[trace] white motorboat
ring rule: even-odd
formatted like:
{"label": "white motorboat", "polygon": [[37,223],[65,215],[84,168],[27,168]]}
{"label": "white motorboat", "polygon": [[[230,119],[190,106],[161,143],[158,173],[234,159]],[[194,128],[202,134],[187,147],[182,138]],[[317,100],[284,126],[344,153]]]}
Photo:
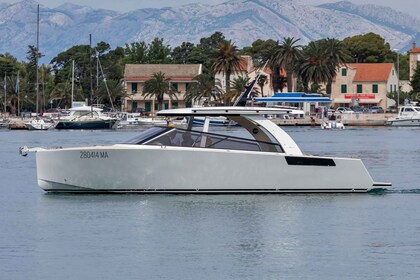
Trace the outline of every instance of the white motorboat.
{"label": "white motorboat", "polygon": [[400,106],[399,109],[398,116],[395,118],[390,118],[387,120],[387,124],[393,126],[420,126],[420,107],[418,106],[413,105],[409,104],[411,105]]}
{"label": "white motorboat", "polygon": [[57,123],[53,120],[51,119],[41,118],[37,118],[35,119],[34,119],[29,122],[25,123],[25,124],[29,131],[30,130],[47,130],[55,127]]}
{"label": "white motorboat", "polygon": [[339,120],[326,120],[328,121],[323,121],[320,128],[328,130],[335,129],[341,130],[345,129],[345,127],[343,123]]}
{"label": "white motorboat", "polygon": [[[316,156],[303,154],[293,139],[278,126],[262,116],[269,114],[278,114],[283,109],[233,107],[204,107],[167,110],[161,111],[157,114],[165,117],[176,116],[190,117],[187,128],[183,129],[172,126],[151,128],[125,143],[106,146],[76,147],[70,148],[32,148],[22,147],[19,152],[25,156],[29,152],[36,152],[37,177],[39,186],[47,192],[93,193],[116,193],[125,192],[148,193],[192,193],[196,194],[233,193],[335,192],[365,192],[390,187],[390,183],[375,183],[360,159]],[[193,130],[193,116],[217,116],[221,115],[238,123],[249,132],[249,138],[245,138],[209,133],[209,117],[200,131]]]}
{"label": "white motorboat", "polygon": [[139,113],[128,113],[124,112],[119,114],[121,115],[120,117],[119,126],[123,127],[132,126],[136,126],[140,125],[139,120],[140,116],[141,117]]}
{"label": "white motorboat", "polygon": [[139,117],[138,120],[139,124],[144,125],[165,125],[169,124],[169,120],[168,118],[156,117]]}

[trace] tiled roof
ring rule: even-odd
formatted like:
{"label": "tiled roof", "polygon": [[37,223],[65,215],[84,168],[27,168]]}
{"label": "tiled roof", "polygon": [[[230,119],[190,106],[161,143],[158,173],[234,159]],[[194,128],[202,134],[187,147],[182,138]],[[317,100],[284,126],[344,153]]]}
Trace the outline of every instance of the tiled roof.
{"label": "tiled roof", "polygon": [[148,80],[153,74],[157,72],[161,72],[165,74],[165,77],[169,78],[173,80],[192,80],[196,76],[200,74],[202,69],[201,64],[125,64],[124,79],[127,80]]}
{"label": "tiled roof", "polygon": [[408,51],[410,53],[420,53],[420,48],[415,48]]}
{"label": "tiled roof", "polygon": [[356,69],[356,74],[354,78],[354,82],[358,82],[379,81],[387,81],[390,75],[390,73],[394,65],[393,63],[350,63],[346,66],[353,69]]}

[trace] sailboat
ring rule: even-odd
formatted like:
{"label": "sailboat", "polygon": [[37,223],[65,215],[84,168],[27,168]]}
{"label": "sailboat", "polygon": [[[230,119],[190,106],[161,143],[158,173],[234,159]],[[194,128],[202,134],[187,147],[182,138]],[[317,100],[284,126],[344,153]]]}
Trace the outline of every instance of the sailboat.
{"label": "sailboat", "polygon": [[[103,109],[85,104],[81,106],[75,106],[75,104],[84,102],[73,102],[74,90],[74,59],[72,62],[72,108],[69,109],[71,115],[61,118],[55,127],[57,129],[110,129],[117,128],[118,124],[118,119],[115,117],[111,117],[106,115],[102,113]],[[90,98],[92,101],[92,92]]]}

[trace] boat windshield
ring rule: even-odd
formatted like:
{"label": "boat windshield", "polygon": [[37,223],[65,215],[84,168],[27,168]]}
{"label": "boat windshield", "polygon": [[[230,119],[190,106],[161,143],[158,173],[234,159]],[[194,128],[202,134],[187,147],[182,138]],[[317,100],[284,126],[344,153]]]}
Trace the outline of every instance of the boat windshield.
{"label": "boat windshield", "polygon": [[123,143],[124,144],[142,144],[148,140],[156,138],[157,136],[166,132],[173,129],[174,128],[168,127],[153,127],[146,130],[140,134],[133,138]]}
{"label": "boat windshield", "polygon": [[253,151],[276,152],[284,152],[282,148],[279,144],[254,140],[255,139],[250,139],[211,133],[207,133],[191,130],[187,130],[171,127],[153,127],[134,138],[126,142],[126,144],[143,144],[148,145],[171,146],[205,148],[241,150]]}

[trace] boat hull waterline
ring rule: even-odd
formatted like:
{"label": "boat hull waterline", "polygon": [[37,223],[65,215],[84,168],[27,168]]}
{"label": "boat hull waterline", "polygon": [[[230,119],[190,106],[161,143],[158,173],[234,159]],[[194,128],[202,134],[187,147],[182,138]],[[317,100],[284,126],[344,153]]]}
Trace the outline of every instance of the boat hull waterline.
{"label": "boat hull waterline", "polygon": [[[365,192],[378,188],[387,187],[387,185],[375,184],[361,160],[355,159],[302,156],[298,157],[275,153],[208,149],[178,147],[115,145],[113,146],[40,150],[36,153],[38,183],[41,188],[50,192],[101,193],[107,192],[169,193],[264,193],[301,192]],[[231,168],[239,162],[241,163],[240,168]]]}

